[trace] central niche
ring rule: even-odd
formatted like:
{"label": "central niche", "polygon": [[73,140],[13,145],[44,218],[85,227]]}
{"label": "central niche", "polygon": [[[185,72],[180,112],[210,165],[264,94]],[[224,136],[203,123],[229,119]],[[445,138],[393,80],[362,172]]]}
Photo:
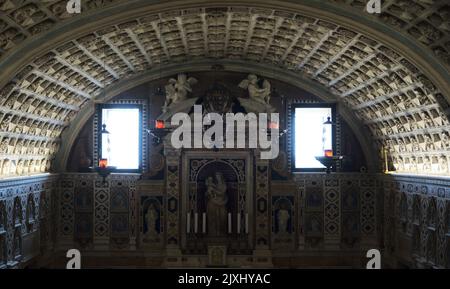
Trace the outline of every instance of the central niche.
{"label": "central niche", "polygon": [[[200,170],[197,176],[197,196],[196,205],[199,212],[206,212],[206,238],[212,241],[216,240],[219,241],[229,233],[228,216],[235,217],[239,211],[241,211],[245,208],[239,208],[239,202],[241,198],[245,202],[245,195],[239,195],[239,180],[235,169],[227,163],[223,161],[212,161],[203,166]],[[195,166],[194,163],[198,164],[198,160],[192,160],[190,165]],[[195,188],[192,193],[195,193]]]}
{"label": "central niche", "polygon": [[225,246],[229,254],[247,254],[251,248],[250,242],[252,233],[251,203],[252,197],[252,178],[250,162],[251,156],[250,152],[231,151],[227,153],[219,152],[213,153],[209,151],[203,153],[197,151],[185,153],[183,173],[185,182],[183,204],[183,248],[190,253],[199,253],[206,254],[210,246]]}

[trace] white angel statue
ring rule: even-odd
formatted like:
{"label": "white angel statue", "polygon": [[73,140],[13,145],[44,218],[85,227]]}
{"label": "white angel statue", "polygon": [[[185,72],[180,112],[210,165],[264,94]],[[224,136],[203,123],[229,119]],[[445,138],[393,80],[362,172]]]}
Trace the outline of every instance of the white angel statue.
{"label": "white angel statue", "polygon": [[252,74],[250,74],[247,79],[243,80],[239,85],[240,88],[244,89],[248,89],[249,95],[250,98],[261,103],[265,104],[269,104],[270,102],[271,86],[269,82],[270,81],[265,80],[263,81],[262,86],[261,88],[259,84],[259,79],[256,75]]}
{"label": "white angel statue", "polygon": [[196,84],[197,80],[192,77],[188,78],[186,74],[178,74],[177,79],[171,78],[168,83],[165,87],[166,95],[166,100],[164,106],[165,109],[172,104],[179,102],[186,99],[189,92],[192,92],[192,85]]}

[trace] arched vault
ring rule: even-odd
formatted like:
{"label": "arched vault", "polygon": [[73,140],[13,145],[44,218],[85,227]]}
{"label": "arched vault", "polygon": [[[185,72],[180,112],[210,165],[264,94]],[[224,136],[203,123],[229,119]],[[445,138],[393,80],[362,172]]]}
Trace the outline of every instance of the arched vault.
{"label": "arched vault", "polygon": [[[450,42],[449,31],[449,5],[442,1],[385,1],[381,15],[371,15],[363,10],[365,1],[260,1],[253,0],[241,1],[194,0],[182,1],[87,1],[82,14],[73,17],[65,13],[65,1],[50,2],[14,1],[0,1],[0,80],[0,162],[34,164],[34,172],[48,170],[49,161],[58,153],[58,164],[63,164],[77,132],[92,112],[92,103],[155,77],[161,71],[168,75],[178,72],[204,70],[213,63],[221,63],[229,71],[257,71],[301,87],[326,100],[339,102],[345,117],[352,125],[367,155],[373,155],[371,143],[386,147],[399,172],[420,159],[435,163],[449,156],[450,145],[448,113],[450,96],[449,59]],[[3,176],[17,173],[1,169]],[[61,132],[66,130],[62,141]],[[437,173],[449,174],[443,170]]]}

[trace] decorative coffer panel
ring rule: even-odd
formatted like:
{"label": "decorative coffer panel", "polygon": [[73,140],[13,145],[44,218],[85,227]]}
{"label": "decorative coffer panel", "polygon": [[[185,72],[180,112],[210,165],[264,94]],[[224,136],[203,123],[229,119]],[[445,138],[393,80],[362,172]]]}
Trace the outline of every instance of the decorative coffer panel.
{"label": "decorative coffer panel", "polygon": [[431,179],[402,176],[385,176],[384,181],[384,243],[385,251],[392,266],[405,266],[415,268],[450,268],[450,182],[448,178],[441,178]]}
{"label": "decorative coffer panel", "polygon": [[0,269],[5,268],[21,268],[22,264],[37,256],[45,254],[53,249],[54,241],[53,229],[56,225],[55,205],[57,177],[48,175],[31,178],[5,181],[0,181]]}
{"label": "decorative coffer panel", "polygon": [[[448,64],[449,60],[448,34],[449,30],[447,24],[450,7],[443,1],[398,0],[394,1],[382,2],[381,14],[376,14],[379,21],[405,32],[432,50],[436,56],[440,58]],[[15,48],[30,37],[45,33],[50,30],[56,25],[68,19],[76,18],[78,14],[68,14],[66,8],[67,1],[63,0],[45,1],[17,0],[7,0],[0,2],[0,10],[4,12],[0,18],[0,58],[5,57],[7,52]],[[83,13],[126,2],[122,0],[88,0],[83,3]],[[361,12],[365,7],[367,1],[341,1],[334,0],[328,1],[340,7]]]}
{"label": "decorative coffer panel", "polygon": [[[279,66],[320,83],[350,106],[372,133],[375,143],[386,148],[391,165],[398,171],[412,173],[449,174],[450,125],[445,112],[449,105],[444,95],[426,75],[405,58],[402,53],[353,30],[333,23],[291,12],[241,6],[174,10],[125,21],[101,30],[92,31],[77,39],[71,39],[24,66],[0,91],[0,177],[26,175],[49,170],[50,161],[60,145],[60,135],[83,107],[110,85],[126,78],[166,64],[179,63],[204,59],[233,60]],[[448,63],[449,48],[448,27],[448,6],[442,1],[406,1],[391,1],[383,6],[383,12],[378,19],[405,32],[422,44],[427,45],[434,54]],[[6,55],[29,37],[47,30],[69,16],[64,11],[64,0],[53,3],[46,1],[1,1],[0,8],[4,12],[0,19],[0,55]],[[87,1],[85,9],[96,9],[111,1]],[[340,3],[349,9],[353,6],[360,13],[359,1],[347,1],[351,5]]]}

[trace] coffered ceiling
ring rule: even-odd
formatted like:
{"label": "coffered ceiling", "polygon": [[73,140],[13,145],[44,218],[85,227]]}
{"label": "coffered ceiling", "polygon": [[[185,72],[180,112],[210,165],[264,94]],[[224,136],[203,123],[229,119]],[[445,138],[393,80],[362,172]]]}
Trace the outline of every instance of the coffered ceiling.
{"label": "coffered ceiling", "polygon": [[[296,11],[264,6],[244,6],[245,0],[237,5],[194,5],[190,8],[177,9],[173,8],[135,18],[128,17],[115,24],[88,31],[80,37],[73,38],[67,33],[65,43],[49,48],[32,61],[23,66],[18,74],[11,75],[0,92],[0,167],[2,176],[20,175],[48,171],[51,160],[61,143],[60,134],[86,105],[102,93],[108,86],[138,74],[171,64],[204,59],[236,60],[279,67],[313,80],[330,91],[337,99],[347,104],[367,127],[376,143],[387,148],[397,171],[430,174],[448,174],[450,158],[450,124],[447,117],[449,96],[436,86],[435,82],[400,51],[358,29]],[[443,1],[422,0],[418,1],[383,1],[383,11],[378,17],[367,14],[367,18],[390,26],[437,58],[447,72],[450,64],[450,5]],[[70,16],[65,11],[65,1],[0,1],[0,64],[12,57],[28,42],[40,37],[47,37],[51,31],[80,16]],[[92,13],[125,2],[124,1],[85,1],[84,13]],[[363,13],[366,1],[323,1]]]}

